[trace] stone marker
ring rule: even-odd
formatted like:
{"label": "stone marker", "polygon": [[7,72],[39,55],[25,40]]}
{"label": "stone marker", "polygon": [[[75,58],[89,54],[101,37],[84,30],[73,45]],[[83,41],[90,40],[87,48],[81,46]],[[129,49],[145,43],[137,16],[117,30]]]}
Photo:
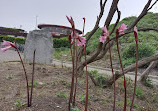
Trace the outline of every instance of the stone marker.
{"label": "stone marker", "polygon": [[52,63],[53,47],[53,42],[51,33],[47,31],[41,30],[33,30],[32,32],[31,30],[27,36],[26,43],[25,41],[24,56],[24,61],[28,63],[32,63],[33,61],[33,53],[36,48],[35,62],[38,63],[46,64],[50,64]]}

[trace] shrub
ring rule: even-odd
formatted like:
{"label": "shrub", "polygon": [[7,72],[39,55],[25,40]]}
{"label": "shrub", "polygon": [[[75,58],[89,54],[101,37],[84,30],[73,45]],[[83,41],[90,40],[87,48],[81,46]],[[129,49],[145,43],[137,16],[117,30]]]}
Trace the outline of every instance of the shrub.
{"label": "shrub", "polygon": [[16,103],[15,101],[14,106],[16,109],[23,107],[22,106],[26,105],[26,103],[22,103],[21,100],[22,99],[16,99]]}
{"label": "shrub", "polygon": [[[55,38],[53,40],[53,47],[56,48],[67,47],[68,49],[69,45],[68,38],[66,37],[62,38],[59,38],[61,39]],[[0,35],[0,42],[2,42],[4,40],[12,42],[14,41],[19,44],[25,44],[26,39],[25,38],[13,37],[2,35]]]}
{"label": "shrub", "polygon": [[142,89],[138,87],[136,89],[136,97],[140,99],[144,99],[145,97],[145,95]]}
{"label": "shrub", "polygon": [[81,110],[77,107],[75,107],[73,108],[71,103],[71,106],[70,111],[79,111]]}
{"label": "shrub", "polygon": [[0,42],[2,42],[4,40],[12,42],[14,41],[19,44],[25,44],[25,40],[27,40],[25,38],[13,37],[8,36],[0,35]]}
{"label": "shrub", "polygon": [[[122,58],[123,66],[126,66],[131,64],[135,62],[136,60],[135,56],[136,58],[136,46],[135,42],[131,43],[130,45],[125,48],[121,54]],[[138,59],[140,60],[146,57],[152,56],[155,52],[155,49],[151,46],[148,44],[139,43],[138,46],[138,52],[139,58]]]}
{"label": "shrub", "polygon": [[62,38],[59,38],[61,39],[55,38],[53,40],[53,47],[56,48],[67,47],[68,49],[69,45],[68,38],[66,37]]}
{"label": "shrub", "polygon": [[152,81],[150,78],[147,78],[145,81],[144,85],[148,87],[153,88],[154,86],[153,82]]}

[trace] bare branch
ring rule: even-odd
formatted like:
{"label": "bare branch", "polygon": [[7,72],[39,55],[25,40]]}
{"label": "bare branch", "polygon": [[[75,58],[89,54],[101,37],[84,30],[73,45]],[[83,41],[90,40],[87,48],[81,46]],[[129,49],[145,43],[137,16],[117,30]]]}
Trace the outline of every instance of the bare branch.
{"label": "bare branch", "polygon": [[[106,20],[105,25],[108,27],[112,19],[114,14],[117,9],[117,5],[119,0],[113,0],[113,2],[110,9],[108,16]],[[94,28],[90,33],[87,38],[87,42],[89,40],[92,35],[90,34],[94,34],[98,28],[99,23],[104,11],[105,3],[106,5],[107,0],[105,0],[102,6],[101,7],[101,11],[96,23],[95,27]],[[91,57],[87,59],[87,64],[94,60],[100,53],[102,49],[102,43],[99,43],[98,47],[96,51]]]}
{"label": "bare branch", "polygon": [[152,8],[158,1],[158,0],[157,0],[150,6],[152,7],[149,7],[147,11],[149,11],[151,8],[152,10]]}
{"label": "bare branch", "polygon": [[113,0],[111,7],[105,22],[104,27],[106,24],[107,29],[108,28],[115,13],[117,9],[117,7],[119,0]]}
{"label": "bare branch", "polygon": [[102,0],[100,0],[100,11],[102,7]]}
{"label": "bare branch", "polygon": [[[92,35],[95,33],[96,31],[99,28],[99,24],[104,12],[105,4],[106,4],[107,0],[104,1],[104,3],[102,4],[102,0],[100,0],[100,9],[102,10],[100,11],[99,17],[97,17],[97,20],[95,25],[92,31],[90,32],[90,34],[87,36],[87,38],[86,38],[86,42],[88,42],[88,40],[91,38]],[[87,59],[87,65],[91,61],[96,58],[99,54],[101,52],[101,49],[102,49],[102,43],[98,43],[98,46],[97,49],[93,55]],[[83,64],[86,64],[83,62]],[[83,47],[82,47],[83,48]],[[83,50],[83,49],[82,49]]]}
{"label": "bare branch", "polygon": [[151,62],[147,69],[143,72],[139,80],[141,83],[145,82],[145,80],[146,80],[148,76],[150,71],[154,68],[156,68],[154,67],[158,64],[158,60],[156,61]]}
{"label": "bare branch", "polygon": [[[96,57],[100,54],[102,47],[103,44],[99,42],[99,43],[98,47],[96,51],[92,56],[87,59],[87,64],[91,63],[91,61],[95,60]],[[84,67],[85,65],[85,60],[83,63]]]}
{"label": "bare branch", "polygon": [[[152,61],[158,60],[158,54],[155,54],[155,55],[148,57],[144,59],[138,61],[138,67],[140,67],[146,64],[151,62]],[[135,67],[136,64],[135,63],[125,68],[125,73],[126,73],[136,68]],[[122,71],[118,72],[121,73],[121,72]]]}
{"label": "bare branch", "polygon": [[110,33],[110,36],[114,31],[115,29],[118,24],[120,19],[121,13],[117,7],[117,11],[118,17],[112,30]]}
{"label": "bare branch", "polygon": [[148,11],[148,9],[152,1],[153,0],[148,0],[148,1],[140,15],[139,15],[133,23],[129,26],[127,30],[131,30],[140,20],[140,19],[146,15]]}
{"label": "bare branch", "polygon": [[[95,25],[92,31],[89,33],[89,35],[87,36],[86,40],[88,42],[91,37],[96,31],[99,28],[99,23],[100,23],[101,18],[102,18],[104,12],[105,4],[106,4],[107,0],[104,1],[104,3],[102,4],[102,0],[100,0],[101,3],[100,3],[100,8],[101,10],[100,10],[100,13],[99,16],[97,17],[97,20]],[[102,5],[101,5],[102,4]]]}
{"label": "bare branch", "polygon": [[[148,31],[152,30],[158,32],[158,28],[139,28],[138,31]],[[125,34],[119,35],[118,38],[119,38],[127,34],[134,32],[133,30],[129,30],[131,31],[126,31]],[[117,38],[115,37],[114,37],[109,40],[112,41],[113,41]],[[107,41],[105,44],[107,45]]]}
{"label": "bare branch", "polygon": [[[94,59],[94,61],[100,60],[100,59],[104,57],[108,50],[108,46],[106,45],[102,52],[102,53],[99,54],[97,58]],[[113,46],[114,41],[113,43],[111,40],[110,45],[110,47]]]}

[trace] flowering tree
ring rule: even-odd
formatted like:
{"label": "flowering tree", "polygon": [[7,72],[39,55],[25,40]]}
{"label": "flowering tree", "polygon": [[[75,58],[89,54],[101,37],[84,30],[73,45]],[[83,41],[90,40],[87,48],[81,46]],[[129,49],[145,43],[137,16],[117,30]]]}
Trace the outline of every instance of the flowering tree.
{"label": "flowering tree", "polygon": [[[78,50],[78,54],[77,52],[78,58],[78,65],[77,69],[79,72],[83,70],[83,69],[86,65],[87,64],[91,63],[95,61],[99,60],[105,56],[108,51],[108,39],[105,38],[105,36],[107,36],[106,30],[104,27],[102,34],[100,38],[100,40],[98,40],[98,44],[97,49],[93,52],[91,56],[87,58],[86,62],[81,60],[81,58],[84,54],[84,47],[81,46]],[[118,28],[118,30],[120,34],[114,37],[109,38],[110,46],[111,47],[112,47],[114,42],[115,42],[117,36],[117,39],[121,38],[124,35],[134,32],[134,26],[136,26],[139,21],[143,18],[152,7],[156,4],[158,0],[148,0],[144,7],[142,11],[139,15],[127,28],[124,33],[123,35],[121,30],[119,31],[120,28]],[[108,29],[112,19],[114,15],[116,12],[118,17],[113,27],[111,32],[109,32],[109,36],[110,36],[114,33],[115,29],[119,26],[117,26],[119,22],[121,14],[121,12],[118,7],[118,4],[120,0],[112,0],[112,2],[111,7],[107,16],[105,20],[104,25]],[[86,44],[91,39],[92,35],[96,32],[99,27],[100,20],[101,20],[104,13],[104,9],[107,2],[107,0],[100,0],[100,12],[98,16],[94,27],[91,32],[87,35],[86,40]],[[145,61],[143,60],[138,61],[138,67],[139,67],[152,61],[154,61],[158,59],[157,55],[153,55],[153,56],[146,58],[145,57]],[[124,73],[128,73],[127,72],[132,70],[135,69],[136,64],[133,64],[129,66],[124,68]],[[144,28],[138,28],[138,31],[147,31],[151,30],[156,31],[158,32],[158,29],[154,28],[146,27],[142,27]],[[104,81],[104,84],[106,84],[106,86],[109,86],[113,84],[114,82],[113,77],[111,77],[108,81]],[[114,73],[115,77],[115,81],[116,80],[123,75],[122,72],[123,71],[118,71]]]}

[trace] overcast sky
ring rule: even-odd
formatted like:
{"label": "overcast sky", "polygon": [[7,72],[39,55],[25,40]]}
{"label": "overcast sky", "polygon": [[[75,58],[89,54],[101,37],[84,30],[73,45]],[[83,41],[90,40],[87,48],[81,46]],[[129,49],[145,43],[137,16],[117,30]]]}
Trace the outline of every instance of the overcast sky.
{"label": "overcast sky", "polygon": [[[22,27],[21,28],[27,31],[35,30],[36,26],[36,15],[37,17],[37,24],[54,24],[59,25],[70,26],[66,18],[66,15],[71,16],[74,18],[75,24],[78,29],[82,30],[83,25],[83,21],[82,18],[85,17],[86,19],[86,25],[85,30],[86,32],[91,30],[94,26],[97,16],[99,13],[100,8],[99,5],[99,1],[101,0],[0,0],[0,26],[5,27],[18,28]],[[120,0],[119,4],[119,8],[122,14],[121,13],[121,18],[127,17],[130,16],[137,16],[141,11],[148,0]],[[104,21],[108,12],[109,7],[110,9],[111,1],[113,0],[108,0],[108,2],[105,8],[105,12],[103,17],[100,23],[100,27],[104,26]],[[153,8],[151,11],[154,12],[158,12],[158,2]],[[117,17],[115,17],[112,22],[114,22],[116,18]]]}

